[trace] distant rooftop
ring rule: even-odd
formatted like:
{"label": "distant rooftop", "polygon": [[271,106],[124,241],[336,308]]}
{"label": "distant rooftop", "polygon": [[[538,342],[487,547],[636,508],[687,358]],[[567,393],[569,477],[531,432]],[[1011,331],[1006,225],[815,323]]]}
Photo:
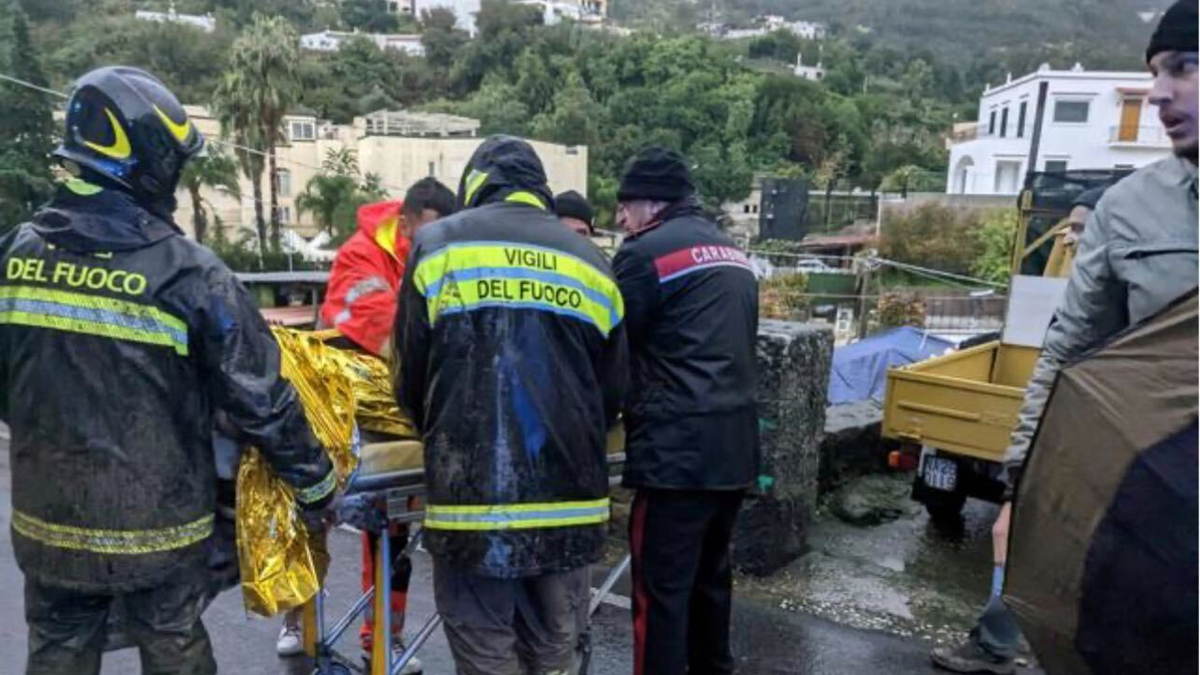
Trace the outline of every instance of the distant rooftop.
{"label": "distant rooftop", "polygon": [[364,116],[366,135],[434,137],[473,137],[477,135],[480,125],[479,120],[442,113],[429,113],[401,110],[397,111],[379,110]]}

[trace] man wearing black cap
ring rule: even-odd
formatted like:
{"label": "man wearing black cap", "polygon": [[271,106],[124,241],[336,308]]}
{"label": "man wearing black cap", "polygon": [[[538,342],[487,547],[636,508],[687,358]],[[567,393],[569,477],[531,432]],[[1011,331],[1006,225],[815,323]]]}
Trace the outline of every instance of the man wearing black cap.
{"label": "man wearing black cap", "polygon": [[590,238],[594,231],[594,213],[591,205],[585,197],[576,191],[572,190],[558,194],[555,198],[555,210],[561,221],[571,229],[582,236]]}
{"label": "man wearing black cap", "polygon": [[[1119,332],[1150,317],[1197,287],[1197,240],[1197,0],[1179,0],[1165,13],[1151,40],[1145,56],[1154,79],[1149,101],[1159,108],[1159,116],[1173,145],[1174,155],[1140,169],[1110,188],[1100,199],[1083,232],[1070,280],[1041,350],[1005,460],[1006,501],[993,529],[994,542],[1007,544],[1012,501],[1030,445],[1060,367]],[[934,651],[935,664],[958,673],[1013,673],[1012,654],[992,650],[974,638],[953,649]],[[1169,655],[1147,653],[1139,656],[1150,666]],[[996,559],[1002,563],[1007,555],[1006,546],[997,546]]]}
{"label": "man wearing black cap", "polygon": [[631,362],[631,397],[624,411],[627,436],[624,485],[637,490],[630,518],[630,544],[632,557],[635,675],[732,673],[734,664],[729,641],[731,594],[730,538],[742,497],[758,473],[758,421],[754,397],[757,320],[757,283],[746,256],[701,212],[684,158],[675,151],[650,147],[631,160],[619,189],[618,221],[627,234],[613,264],[625,303]]}

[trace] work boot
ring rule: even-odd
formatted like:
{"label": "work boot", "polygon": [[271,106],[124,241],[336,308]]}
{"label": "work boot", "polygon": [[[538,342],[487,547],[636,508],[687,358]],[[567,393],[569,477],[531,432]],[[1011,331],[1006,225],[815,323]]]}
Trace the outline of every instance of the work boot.
{"label": "work boot", "polygon": [[968,639],[956,646],[935,648],[931,653],[931,660],[937,667],[954,672],[967,674],[978,673],[996,675],[1010,675],[1015,672],[1015,664],[1012,658],[996,656],[986,651],[972,640]]}

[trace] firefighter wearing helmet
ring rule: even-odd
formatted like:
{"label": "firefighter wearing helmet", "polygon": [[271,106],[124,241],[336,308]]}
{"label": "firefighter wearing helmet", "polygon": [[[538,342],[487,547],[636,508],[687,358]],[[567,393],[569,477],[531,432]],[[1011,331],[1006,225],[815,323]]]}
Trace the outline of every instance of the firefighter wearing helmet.
{"label": "firefighter wearing helmet", "polygon": [[128,635],[140,650],[143,673],[205,675],[217,672],[211,644],[199,617],[212,596],[206,561],[214,529],[215,469],[212,438],[215,417],[242,442],[258,446],[311,514],[331,502],[336,485],[329,460],[308,425],[293,388],[279,376],[279,350],[245,290],[215,254],[185,238],[172,219],[175,190],[186,162],[203,148],[203,139],[172,92],[148,73],[127,67],[105,67],[80,77],[68,103],[63,143],[54,153],[72,175],[49,202],[0,241],[0,414],[11,429],[12,537],[16,558],[24,574],[30,675],[86,675],[99,673],[109,614],[120,606]]}

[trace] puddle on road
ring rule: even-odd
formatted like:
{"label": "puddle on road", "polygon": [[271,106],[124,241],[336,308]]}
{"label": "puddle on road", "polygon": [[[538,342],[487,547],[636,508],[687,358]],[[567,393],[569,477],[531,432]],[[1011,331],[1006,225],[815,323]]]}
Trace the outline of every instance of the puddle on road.
{"label": "puddle on road", "polygon": [[941,644],[957,640],[972,625],[988,595],[992,568],[990,529],[998,508],[994,505],[970,500],[965,510],[962,528],[947,532],[931,523],[920,505],[907,499],[908,476],[901,476],[873,477],[869,489],[901,496],[894,501],[899,518],[874,526],[852,526],[834,516],[827,502],[820,507],[809,534],[810,552],[769,578],[739,576],[735,582],[739,595],[793,611],[800,611],[859,628],[880,630],[904,637],[916,637]]}

